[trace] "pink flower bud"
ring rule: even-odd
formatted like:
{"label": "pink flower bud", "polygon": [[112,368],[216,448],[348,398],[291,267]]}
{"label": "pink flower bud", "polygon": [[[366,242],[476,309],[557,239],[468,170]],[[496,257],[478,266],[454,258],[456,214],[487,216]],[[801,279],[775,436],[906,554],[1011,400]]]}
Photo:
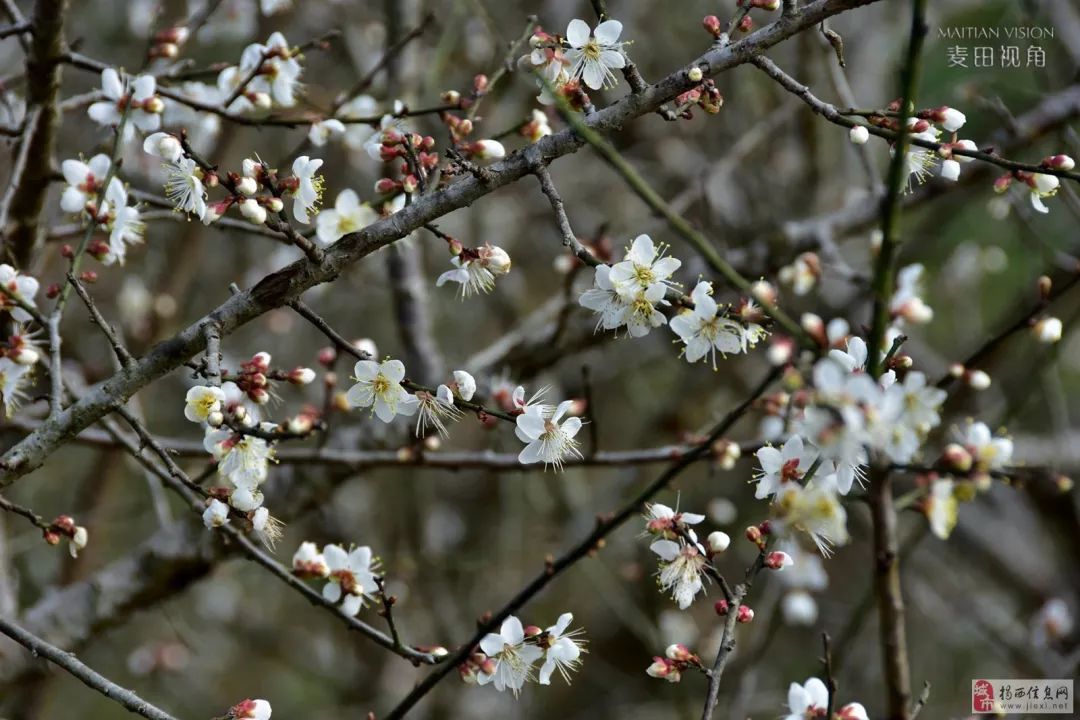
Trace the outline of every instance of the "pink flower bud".
{"label": "pink flower bud", "polygon": [[750,623],[754,617],[754,611],[748,605],[740,605],[737,612],[737,622],[745,624]]}
{"label": "pink flower bud", "polygon": [[1072,171],[1075,166],[1075,162],[1069,155],[1059,154],[1050,157],[1045,160],[1043,164],[1055,169],[1065,171]]}
{"label": "pink flower bud", "polygon": [[971,468],[973,463],[973,459],[970,452],[964,447],[957,443],[949,443],[942,452],[941,463],[947,469],[962,473],[967,473]]}
{"label": "pink flower bud", "polygon": [[702,23],[705,30],[718,39],[722,33],[722,24],[718,17],[714,15],[709,15],[704,17]]}
{"label": "pink flower bud", "polygon": [[330,346],[328,346],[319,350],[317,357],[319,363],[328,368],[332,367],[337,357],[337,352],[335,348]]}
{"label": "pink flower bud", "polygon": [[524,637],[536,637],[542,634],[543,630],[539,627],[534,625],[529,625],[524,628]]}
{"label": "pink flower bud", "polygon": [[746,539],[753,543],[757,544],[761,542],[762,538],[762,530],[757,526],[748,526],[745,531],[745,535]]}
{"label": "pink flower bud", "polygon": [[718,616],[722,617],[727,615],[729,610],[729,605],[727,601],[723,599],[719,599],[714,604],[714,610]]}
{"label": "pink flower bud", "polygon": [[696,656],[683,644],[676,643],[668,646],[665,651],[666,657],[677,662],[688,662]]}
{"label": "pink flower bud", "polygon": [[402,184],[398,181],[391,178],[380,178],[375,185],[375,191],[380,194],[390,194],[402,189]]}
{"label": "pink flower bud", "polygon": [[779,571],[794,563],[790,555],[781,551],[773,551],[768,554],[764,562],[764,566],[770,569]]}
{"label": "pink flower bud", "polygon": [[293,384],[298,385],[306,385],[310,383],[315,379],[316,375],[315,371],[309,368],[303,367],[298,367],[289,372],[288,381]]}

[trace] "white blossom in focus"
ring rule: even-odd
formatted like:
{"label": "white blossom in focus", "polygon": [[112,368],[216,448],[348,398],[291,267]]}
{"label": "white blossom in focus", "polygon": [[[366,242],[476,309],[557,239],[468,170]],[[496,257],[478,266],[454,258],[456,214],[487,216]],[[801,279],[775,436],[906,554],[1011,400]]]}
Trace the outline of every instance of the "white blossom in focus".
{"label": "white blossom in focus", "polygon": [[219,387],[198,385],[191,388],[186,392],[184,415],[189,421],[199,423],[206,422],[211,413],[221,411],[225,398],[225,394]]}
{"label": "white blossom in focus", "polygon": [[374,414],[382,421],[388,423],[397,415],[412,415],[416,413],[418,401],[401,386],[405,373],[405,366],[398,360],[388,360],[380,364],[373,361],[360,360],[354,367],[354,375],[357,382],[346,392],[346,400],[354,407],[371,407]]}
{"label": "white blossom in focus", "polygon": [[693,363],[710,354],[713,369],[717,370],[716,357],[717,350],[723,356],[729,354],[738,354],[743,348],[743,330],[739,324],[718,314],[718,307],[712,296],[712,283],[703,280],[696,285],[691,295],[694,306],[693,310],[685,310],[670,320],[669,326],[678,335],[685,345],[684,352],[687,361]]}
{"label": "white blossom in focus", "polygon": [[563,417],[572,405],[572,401],[568,400],[559,404],[553,411],[549,411],[549,406],[530,406],[516,418],[516,436],[527,445],[519,454],[518,459],[521,464],[543,462],[545,466],[552,465],[560,471],[566,458],[581,457],[576,437],[582,425],[580,418],[570,417],[561,422]]}
{"label": "white blossom in focus", "polygon": [[572,78],[580,77],[589,88],[598,90],[606,86],[612,87],[619,82],[613,71],[625,67],[626,61],[619,38],[622,31],[622,23],[615,20],[607,20],[601,23],[592,31],[584,20],[574,19],[569,23],[566,33],[566,40],[570,47],[566,52],[566,57],[571,65],[570,74]]}
{"label": "white blossom in focus", "polygon": [[512,615],[502,622],[499,633],[489,633],[480,642],[480,649],[496,663],[492,674],[481,673],[477,679],[478,684],[483,685],[492,683],[499,692],[510,689],[516,696],[527,680],[533,678],[533,665],[545,654],[537,645],[525,643],[524,629],[520,620]]}
{"label": "white blossom in focus", "polygon": [[323,550],[323,557],[329,572],[327,584],[323,588],[322,595],[328,602],[337,603],[340,599],[342,612],[350,617],[356,615],[367,599],[377,593],[379,588],[375,579],[377,566],[370,547],[364,546],[357,547],[348,552],[338,545],[326,545]]}
{"label": "white blossom in focus", "polygon": [[549,685],[551,676],[556,669],[567,683],[570,684],[570,673],[576,670],[580,664],[583,641],[577,639],[583,631],[579,629],[566,631],[574,617],[571,613],[563,613],[558,619],[555,625],[549,627],[545,630],[543,652],[544,662],[539,671],[538,680],[539,684]]}

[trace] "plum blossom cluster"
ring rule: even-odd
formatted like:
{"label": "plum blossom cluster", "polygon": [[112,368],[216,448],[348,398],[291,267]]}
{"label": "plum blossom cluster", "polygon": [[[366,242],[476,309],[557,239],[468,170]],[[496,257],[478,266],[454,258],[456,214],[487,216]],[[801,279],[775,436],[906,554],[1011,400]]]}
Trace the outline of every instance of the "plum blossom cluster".
{"label": "plum blossom cluster", "polygon": [[376,594],[381,593],[381,562],[368,546],[353,547],[348,550],[338,544],[326,544],[320,552],[313,542],[303,542],[294,555],[292,561],[293,574],[301,578],[327,581],[322,589],[323,598],[328,602],[340,606],[341,612],[351,617],[356,615]]}
{"label": "plum blossom cluster", "polygon": [[[86,246],[87,253],[104,264],[124,263],[128,246],[142,242],[146,226],[142,220],[137,206],[128,204],[129,197],[125,185],[115,176],[109,156],[99,153],[86,162],[76,159],[64,160],[60,166],[66,183],[60,201],[62,210],[78,216],[89,225],[107,235],[107,240],[93,240]],[[71,251],[66,249],[64,254],[70,257]]]}
{"label": "plum blossom cluster", "polygon": [[531,52],[519,59],[519,65],[537,74],[540,93],[538,99],[542,104],[554,103],[553,91],[571,101],[572,106],[587,99],[581,89],[581,83],[594,91],[614,86],[619,82],[615,71],[625,68],[628,62],[624,48],[626,42],[620,40],[623,27],[621,22],[611,19],[604,20],[593,29],[582,19],[574,19],[569,23],[564,37],[550,34],[538,28],[530,39]]}
{"label": "plum blossom cluster", "polygon": [[272,382],[284,381],[294,385],[306,385],[314,379],[315,373],[310,368],[298,367],[288,371],[271,369],[271,355],[263,352],[242,364],[236,374],[222,369],[222,377],[230,378],[220,385],[197,385],[190,388],[185,397],[184,415],[187,420],[204,426],[204,447],[217,463],[217,474],[226,485],[211,489],[203,519],[209,529],[228,523],[231,515],[241,515],[257,535],[271,545],[280,537],[280,524],[263,505],[264,497],[261,487],[269,477],[269,465],[274,459],[274,444],[279,437],[302,436],[315,428],[318,421],[318,411],[308,408],[281,424],[261,420],[262,410],[274,394]]}
{"label": "plum blossom cluster", "polygon": [[60,515],[51,523],[43,529],[44,540],[50,545],[57,545],[65,537],[68,542],[68,549],[72,558],[77,557],[79,552],[87,546],[89,538],[88,531],[84,526],[77,525],[72,517],[68,515]]}
{"label": "plum blossom cluster", "polygon": [[646,674],[651,677],[664,680],[671,683],[677,683],[681,681],[683,673],[690,668],[706,672],[706,668],[702,663],[700,657],[684,645],[677,643],[667,646],[664,656],[654,656],[653,661],[646,670]]}
{"label": "plum blossom cluster", "polygon": [[[230,172],[224,175],[200,163],[180,139],[168,133],[158,132],[147,137],[143,146],[144,152],[163,159],[166,175],[165,192],[177,211],[197,217],[206,224],[214,222],[235,206],[243,217],[253,224],[260,225],[284,209],[286,200],[291,200],[291,209],[295,221],[308,224],[321,203],[324,185],[322,176],[317,173],[324,161],[304,155],[293,160],[291,176],[279,178],[277,172],[258,160],[248,158],[243,161],[241,173]],[[207,191],[220,185],[228,190],[228,195],[221,200],[209,201]]]}
{"label": "plum blossom cluster", "polygon": [[544,629],[534,625],[526,626],[515,616],[509,616],[502,623],[498,633],[489,633],[481,639],[479,646],[458,668],[462,680],[469,684],[492,685],[500,692],[510,690],[516,697],[527,682],[534,681],[542,685],[549,685],[556,671],[569,683],[571,674],[580,667],[585,649],[584,630],[569,628],[574,619],[572,613],[562,613],[554,624]]}
{"label": "plum blossom cluster", "polygon": [[226,108],[232,113],[247,113],[258,110],[266,111],[274,107],[292,107],[296,105],[303,68],[299,60],[299,50],[291,47],[282,33],[274,31],[264,43],[252,43],[242,51],[239,64],[227,67],[220,72],[217,79],[217,85],[223,100],[236,96]]}
{"label": "plum blossom cluster", "polygon": [[126,143],[134,137],[136,129],[147,134],[160,128],[164,103],[156,94],[156,78],[151,75],[141,75],[134,77],[121,76],[114,68],[105,68],[101,75],[101,92],[105,99],[91,104],[88,109],[88,116],[98,124],[107,127],[115,127],[123,125],[122,140]]}
{"label": "plum blossom cluster", "polygon": [[[970,139],[958,139],[957,132],[966,124],[966,115],[958,109],[944,106],[918,111],[908,119],[906,131],[913,141],[905,153],[905,168],[908,179],[907,190],[931,177],[935,168],[943,179],[956,182],[960,177],[962,166],[976,159],[970,153],[978,151],[978,145]],[[1032,207],[1039,213],[1048,213],[1049,209],[1043,201],[1057,194],[1061,181],[1056,174],[1023,170],[1011,170],[996,179],[993,186],[996,193],[1005,193],[1015,184],[1025,186]],[[897,132],[901,129],[895,115],[900,107],[900,101],[893,101],[884,112],[870,113],[866,118],[868,125]],[[1070,172],[1075,168],[1075,160],[1069,156],[1061,153],[1045,157],[1039,164],[1041,170]],[[870,133],[866,125],[856,124],[849,131],[850,140],[857,145],[869,141]]]}
{"label": "plum blossom cluster", "polygon": [[669,323],[662,309],[671,306],[668,297],[676,296],[683,307],[670,321],[670,327],[683,344],[683,355],[688,362],[694,363],[708,355],[715,370],[717,352],[722,356],[750,351],[767,334],[762,325],[764,318],[759,307],[750,299],[743,299],[736,308],[722,308],[714,301],[712,284],[707,281],[698,282],[688,299],[681,297],[672,276],[682,263],[676,258],[665,255],[665,246],[657,247],[648,235],[640,235],[633,241],[623,261],[611,265],[601,264],[594,269],[594,286],[579,297],[579,304],[597,314],[597,330],[617,330],[624,326],[631,337],[644,337],[654,328]]}

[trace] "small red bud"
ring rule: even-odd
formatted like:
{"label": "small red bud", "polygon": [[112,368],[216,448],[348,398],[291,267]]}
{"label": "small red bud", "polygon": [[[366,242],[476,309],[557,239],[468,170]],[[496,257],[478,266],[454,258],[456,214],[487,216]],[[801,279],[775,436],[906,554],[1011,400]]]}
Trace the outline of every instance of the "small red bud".
{"label": "small red bud", "polygon": [[337,352],[335,348],[328,346],[319,350],[317,358],[319,363],[328,368],[332,367],[337,357]]}
{"label": "small red bud", "polygon": [[713,35],[713,37],[718,39],[722,33],[722,27],[721,22],[717,16],[713,15],[704,16],[702,23],[706,31]]}
{"label": "small red bud", "polygon": [[727,601],[723,599],[719,599],[714,604],[714,609],[717,615],[722,617],[727,615],[729,610],[729,605]]}
{"label": "small red bud", "polygon": [[46,291],[46,297],[49,299],[55,299],[59,295],[61,288],[59,284],[55,283],[49,285]]}
{"label": "small red bud", "polygon": [[74,256],[74,251],[71,245],[65,243],[61,248],[61,253],[62,257],[71,260]]}
{"label": "small red bud", "polygon": [[742,605],[738,608],[737,615],[737,622],[742,623],[750,623],[754,617],[754,612],[748,605]]}
{"label": "small red bud", "polygon": [[98,279],[98,275],[95,271],[91,270],[87,270],[80,273],[80,280],[87,283],[95,283]]}

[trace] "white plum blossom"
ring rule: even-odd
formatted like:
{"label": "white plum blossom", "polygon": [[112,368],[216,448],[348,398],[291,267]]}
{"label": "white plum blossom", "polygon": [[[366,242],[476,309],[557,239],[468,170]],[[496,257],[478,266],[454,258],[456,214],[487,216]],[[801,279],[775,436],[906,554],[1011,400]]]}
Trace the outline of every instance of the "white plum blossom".
{"label": "white plum blossom", "polygon": [[510,689],[516,696],[527,680],[532,678],[534,664],[545,654],[537,645],[525,643],[524,629],[520,620],[513,615],[502,622],[499,633],[489,633],[480,642],[480,649],[496,663],[492,674],[482,673],[476,678],[479,685],[493,684],[499,692]]}
{"label": "white plum blossom", "polygon": [[664,256],[665,246],[656,247],[649,235],[643,234],[635,238],[624,260],[611,267],[610,280],[617,290],[627,298],[635,298],[640,291],[647,291],[658,288],[666,289],[675,284],[669,279],[682,263],[676,257]]}
{"label": "white plum blossom", "polygon": [[224,525],[228,522],[229,512],[228,505],[215,498],[211,499],[202,515],[203,522],[207,529],[213,529]]}
{"label": "white plum blossom", "polygon": [[[218,474],[235,486],[229,498],[230,505],[241,512],[252,512],[262,505],[263,496],[258,487],[267,479],[269,463],[274,458],[274,449],[267,440],[247,434],[238,433],[226,428],[208,429],[204,441],[204,446],[218,462]],[[271,431],[277,427],[272,423],[261,423],[260,430]]]}
{"label": "white plum blossom", "polygon": [[712,369],[717,370],[716,357],[717,350],[723,355],[739,353],[743,348],[744,336],[742,326],[718,314],[718,307],[712,296],[712,283],[703,280],[696,285],[690,296],[694,304],[694,309],[684,311],[672,319],[669,324],[673,332],[678,335],[685,345],[684,352],[687,361],[693,363],[707,355],[711,355]]}
{"label": "white plum blossom", "polygon": [[9,264],[3,263],[0,267],[0,310],[9,312],[15,321],[21,323],[29,322],[32,318],[31,314],[25,309],[19,306],[18,301],[32,307],[36,307],[34,298],[39,288],[39,281],[34,277],[21,273]]}
{"label": "white plum blossom", "polygon": [[809,718],[823,717],[827,711],[829,695],[828,689],[819,678],[810,678],[802,685],[793,682],[789,687],[788,694],[788,708],[791,712],[782,720],[805,720]]}
{"label": "white plum blossom", "polygon": [[982,472],[1003,469],[1011,462],[1013,451],[1013,441],[1007,437],[995,437],[987,425],[981,422],[970,422],[961,437],[961,441],[971,454],[977,469]]}
{"label": "white plum blossom", "polygon": [[317,207],[322,197],[323,185],[323,177],[315,175],[323,163],[323,159],[314,159],[307,156],[300,156],[294,160],[292,167],[293,174],[298,184],[296,189],[292,191],[293,203],[293,214],[296,220],[305,224],[309,222],[309,213],[317,211]]}
{"label": "white plum blossom", "polygon": [[303,577],[325,578],[329,576],[330,569],[323,555],[318,549],[317,545],[312,542],[304,541],[299,547],[292,559],[292,568],[294,573]]}
{"label": "white plum blossom", "polygon": [[341,602],[341,611],[348,616],[355,616],[364,605],[366,600],[378,592],[379,588],[376,578],[377,563],[373,558],[371,548],[367,546],[356,547],[347,553],[341,546],[331,544],[324,547],[322,555],[329,572],[322,594],[325,600],[332,603]]}
{"label": "white plum blossom", "polygon": [[107,217],[106,228],[109,232],[109,251],[106,257],[101,261],[108,266],[118,261],[123,266],[128,244],[142,243],[145,224],[141,219],[140,212],[136,207],[127,205],[127,192],[122,183],[110,183],[106,193],[106,200],[102,208]]}
{"label": "white plum blossom", "polygon": [[333,118],[311,124],[308,135],[309,142],[315,147],[324,147],[330,140],[343,136],[346,131],[346,127],[340,120]]}
{"label": "white plum blossom", "polygon": [[88,530],[83,526],[76,526],[68,542],[68,550],[72,558],[77,558],[79,552],[87,546],[88,542]]}
{"label": "white plum blossom", "polygon": [[707,563],[704,550],[697,542],[687,543],[680,538],[678,542],[666,539],[657,540],[650,545],[650,550],[660,557],[659,584],[662,591],[669,591],[680,609],[685,610],[691,605],[697,593],[704,589],[701,577]]}
{"label": "white plum blossom", "polygon": [[925,513],[929,522],[930,528],[934,535],[943,540],[948,538],[956,524],[958,517],[958,502],[954,494],[954,481],[947,478],[936,480],[932,483],[925,507]]}
{"label": "white plum blossom", "polygon": [[924,324],[933,319],[933,311],[922,299],[923,274],[925,269],[923,265],[917,263],[903,267],[897,274],[896,288],[889,304],[890,313],[901,323]]}
{"label": "white plum blossom", "polygon": [[771,446],[762,447],[756,453],[762,471],[754,494],[757,499],[764,499],[779,492],[782,486],[789,482],[800,482],[813,463],[810,453],[806,451],[802,438],[797,434],[791,436],[779,450]]}
{"label": "white plum blossom", "polygon": [[272,708],[268,701],[260,699],[253,700],[249,698],[239,703],[231,708],[228,717],[235,720],[269,720],[272,713]]}
{"label": "white plum blossom", "polygon": [[[60,201],[61,208],[65,213],[81,214],[89,203],[95,203],[111,167],[111,160],[106,154],[97,154],[86,162],[70,159],[61,162],[61,170],[67,184],[64,189]],[[110,187],[114,184],[119,185],[120,181],[114,177],[110,182]]]}
{"label": "white plum blossom", "polygon": [[462,370],[453,371],[454,386],[459,397],[466,401],[471,401],[476,391],[477,387],[475,379],[469,372]]}
{"label": "white plum blossom", "polygon": [[830,556],[833,546],[845,544],[849,538],[846,526],[846,512],[837,495],[837,480],[835,475],[816,476],[804,486],[794,482],[784,484],[777,496],[777,505],[779,512],[778,530],[785,530],[789,528],[807,533],[823,555]]}
{"label": "white plum blossom", "polygon": [[446,421],[456,421],[463,416],[462,412],[455,406],[453,394],[447,385],[440,383],[435,394],[421,390],[416,392],[414,396],[417,404],[417,420],[415,431],[416,437],[423,437],[426,433],[429,426],[434,428],[438,433],[444,437],[448,436]]}
{"label": "white plum blossom", "polygon": [[116,69],[106,67],[101,76],[102,93],[108,99],[91,104],[88,109],[88,116],[101,126],[116,126],[120,124],[125,106],[127,106],[127,120],[124,125],[123,141],[127,142],[133,137],[135,127],[144,132],[153,132],[159,129],[161,122],[160,113],[164,106],[156,95],[156,79],[151,75],[140,75],[132,79],[130,96]]}
{"label": "white plum blossom", "polygon": [[274,103],[282,107],[293,107],[296,103],[296,95],[299,89],[299,79],[303,69],[298,60],[294,57],[287,41],[281,32],[273,32],[264,45],[256,43],[246,47],[242,53],[238,73],[241,80],[257,68],[261,69],[247,86],[254,93],[262,92],[270,96]]}
{"label": "white plum blossom", "polygon": [[[937,159],[936,152],[911,142],[905,154],[905,166],[908,182],[903,192],[910,192],[912,188],[912,178],[916,184],[922,184],[930,175],[931,169],[935,166]],[[921,132],[910,134],[911,139],[930,142],[936,142],[938,138],[937,131],[931,128]]]}
{"label": "white plum blossom", "polygon": [[206,193],[202,180],[203,174],[194,159],[184,157],[166,166],[167,176],[165,191],[167,196],[177,211],[192,214],[203,219],[207,212]]}
{"label": "white plum blossom", "polygon": [[573,79],[579,76],[590,89],[598,90],[606,86],[614,86],[618,81],[613,71],[625,67],[626,59],[622,50],[623,43],[619,41],[623,26],[621,22],[614,20],[607,20],[601,23],[592,31],[584,20],[574,19],[569,23],[566,33],[566,40],[569,46],[565,56],[571,65],[570,75]]}
{"label": "white plum blossom", "polygon": [[1033,207],[1036,211],[1044,214],[1050,211],[1042,201],[1043,198],[1052,196],[1056,194],[1060,185],[1060,181],[1057,176],[1040,173],[1035,173],[1032,177],[1030,188],[1030,200]]}
{"label": "white plum blossom", "polygon": [[563,613],[559,617],[555,625],[548,627],[545,631],[543,638],[543,652],[544,662],[540,669],[538,676],[539,684],[546,685],[550,684],[550,677],[557,669],[568,684],[570,680],[570,673],[576,670],[580,663],[580,657],[582,653],[582,641],[576,639],[583,631],[578,629],[566,631],[574,617],[571,613]]}
{"label": "white plum blossom", "polygon": [[849,130],[849,138],[852,143],[858,145],[864,144],[869,140],[870,134],[867,127],[862,125],[856,125]]}
{"label": "white plum blossom", "polygon": [[186,392],[184,414],[189,421],[199,423],[206,422],[211,413],[220,412],[225,399],[225,393],[220,387],[199,385],[191,388]]}
{"label": "white plum blossom", "polygon": [[[368,95],[359,95],[341,106],[337,113],[337,117],[345,120],[374,117],[380,115],[378,103],[374,98]],[[354,151],[366,150],[366,144],[376,132],[374,128],[364,123],[353,122],[344,124],[346,128],[342,139],[345,146]]]}
{"label": "white plum blossom", "polygon": [[354,375],[357,382],[346,392],[346,400],[354,407],[371,407],[374,414],[382,421],[389,424],[397,414],[410,416],[416,413],[418,401],[400,385],[405,375],[405,367],[401,361],[390,359],[380,364],[373,361],[361,360],[354,367]]}
{"label": "white plum blossom", "polygon": [[436,281],[436,286],[440,287],[447,282],[455,282],[460,284],[460,294],[462,299],[478,294],[491,292],[494,287],[496,276],[508,273],[512,264],[511,259],[507,252],[499,247],[488,244],[476,249],[462,248],[461,252],[450,259],[455,269],[442,273]]}
{"label": "white plum blossom", "polygon": [[610,278],[611,266],[602,263],[594,268],[594,287],[587,290],[580,296],[579,301],[580,305],[595,312],[600,317],[597,321],[596,330],[614,330],[625,324],[629,310],[629,305],[615,287]]}
{"label": "white plum blossom", "polygon": [[345,235],[359,230],[376,221],[379,217],[369,204],[360,202],[356,192],[350,189],[346,189],[339,193],[335,201],[334,208],[321,211],[316,220],[316,237],[320,245],[327,246],[335,242]]}
{"label": "white plum blossom", "polygon": [[146,153],[163,159],[171,163],[178,162],[184,154],[180,140],[170,133],[162,132],[156,132],[147,136],[144,140],[143,149]]}
{"label": "white plum blossom", "polygon": [[24,386],[30,378],[32,366],[18,363],[3,355],[0,359],[0,401],[2,401],[5,417],[10,418],[27,397],[26,390]]}
{"label": "white plum blossom", "polygon": [[559,404],[553,411],[549,411],[549,406],[529,406],[516,419],[516,436],[527,445],[518,455],[518,459],[521,464],[529,464],[543,462],[545,466],[553,465],[556,470],[561,470],[564,461],[569,457],[581,457],[576,437],[582,425],[581,418],[571,417],[561,421],[573,403],[568,399]]}

